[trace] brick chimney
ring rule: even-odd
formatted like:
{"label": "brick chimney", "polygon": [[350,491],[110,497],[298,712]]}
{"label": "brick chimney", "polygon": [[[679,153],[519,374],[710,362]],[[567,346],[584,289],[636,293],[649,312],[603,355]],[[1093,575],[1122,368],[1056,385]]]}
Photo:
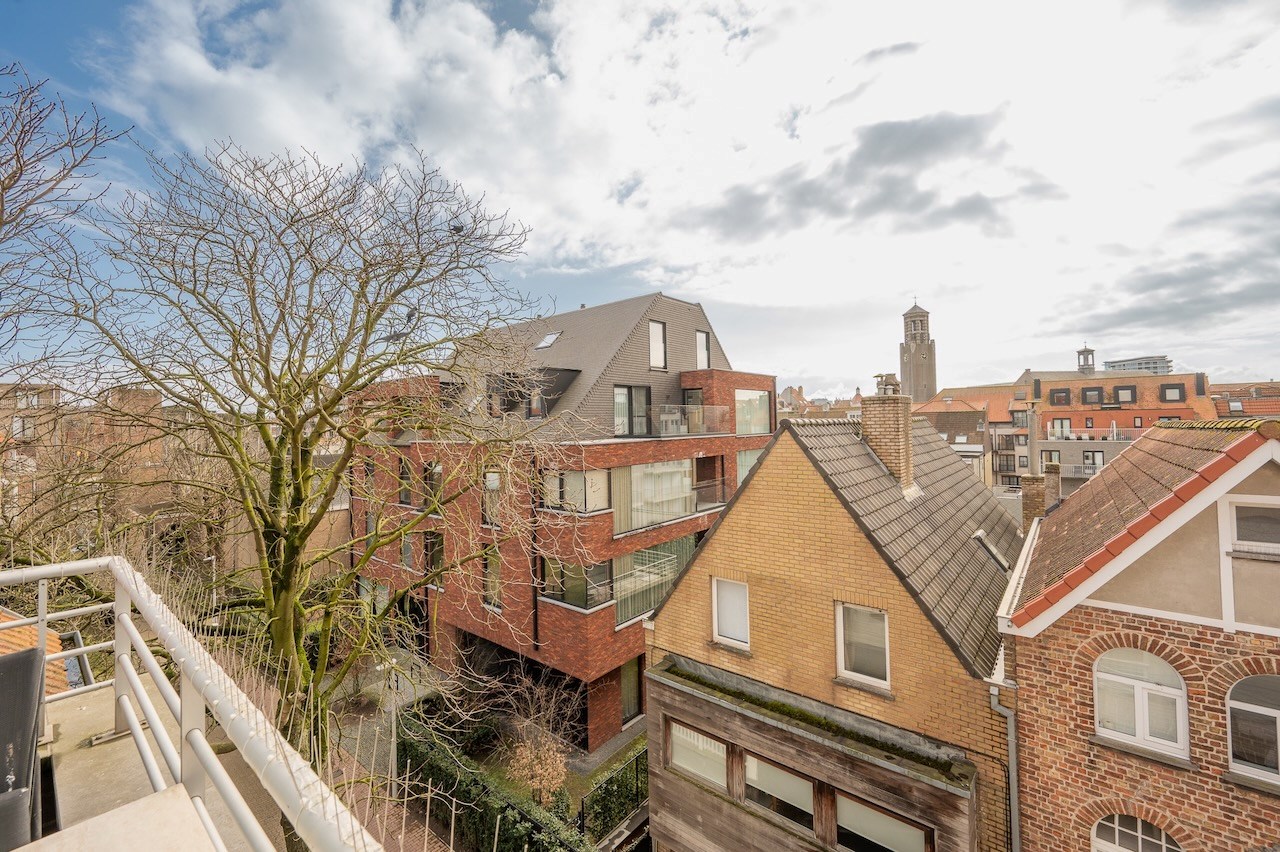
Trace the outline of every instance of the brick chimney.
{"label": "brick chimney", "polygon": [[862,398],[861,415],[862,439],[905,490],[913,484],[911,397],[900,393],[900,386],[894,373],[877,375],[877,394]]}
{"label": "brick chimney", "polygon": [[1044,467],[1045,490],[1044,505],[1046,511],[1061,500],[1061,484],[1060,463],[1054,462],[1045,462]]}
{"label": "brick chimney", "polygon": [[1035,518],[1043,517],[1045,510],[1046,477],[1042,474],[1027,474],[1020,477],[1021,487],[1022,511],[1022,527],[1024,534],[1029,530],[1032,522]]}

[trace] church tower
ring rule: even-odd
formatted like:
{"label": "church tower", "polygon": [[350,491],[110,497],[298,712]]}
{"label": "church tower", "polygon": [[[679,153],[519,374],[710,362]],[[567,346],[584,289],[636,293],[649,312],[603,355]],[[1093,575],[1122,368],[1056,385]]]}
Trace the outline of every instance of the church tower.
{"label": "church tower", "polygon": [[911,397],[914,402],[921,403],[933,397],[937,393],[935,343],[930,337],[929,322],[929,313],[915,303],[904,315],[904,341],[900,346],[900,368],[902,392]]}

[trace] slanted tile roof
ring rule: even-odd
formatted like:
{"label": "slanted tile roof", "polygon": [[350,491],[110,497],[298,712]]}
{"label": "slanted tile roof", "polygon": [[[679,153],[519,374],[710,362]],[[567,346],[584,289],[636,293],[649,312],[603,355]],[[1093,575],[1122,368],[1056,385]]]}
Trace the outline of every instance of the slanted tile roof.
{"label": "slanted tile roof", "polygon": [[[1213,400],[1217,416],[1223,418],[1248,418],[1280,416],[1280,397],[1240,397],[1236,398],[1219,398]],[[1238,403],[1240,410],[1235,412],[1231,410],[1231,403]]]}
{"label": "slanted tile roof", "polygon": [[1128,548],[1134,542],[1270,438],[1280,438],[1280,420],[1226,420],[1161,422],[1154,425],[1042,520],[1010,621],[1019,628],[1038,616]]}
{"label": "slanted tile roof", "polygon": [[999,384],[977,386],[944,388],[914,411],[945,409],[946,404],[942,401],[949,397],[953,400],[952,405],[959,401],[986,409],[989,423],[1012,423],[1011,409],[1026,407],[1026,401],[1014,399],[1019,390],[1029,397],[1031,392],[1031,385]]}
{"label": "slanted tile roof", "polygon": [[[0,631],[0,656],[10,653],[37,647],[39,629],[33,625]],[[46,662],[45,681],[45,690],[47,695],[68,690],[68,682],[65,662],[61,661]],[[50,655],[63,651],[58,632],[50,628],[46,634],[46,653]],[[7,622],[19,620],[19,616],[0,611],[0,622]]]}
{"label": "slanted tile roof", "polygon": [[987,540],[1012,566],[1022,545],[1016,522],[923,417],[915,417],[912,437],[914,478],[922,493],[908,501],[899,482],[860,438],[860,422],[843,420],[788,420],[782,425],[795,439],[970,672],[978,677],[991,676],[1001,647],[996,614],[1007,583],[1007,574],[971,535],[981,528]]}

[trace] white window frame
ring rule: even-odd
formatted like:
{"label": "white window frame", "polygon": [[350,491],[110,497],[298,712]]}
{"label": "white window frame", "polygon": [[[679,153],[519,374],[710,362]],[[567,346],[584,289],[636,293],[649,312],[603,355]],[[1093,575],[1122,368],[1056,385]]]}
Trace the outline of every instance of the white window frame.
{"label": "white window frame", "polygon": [[[666,323],[658,320],[649,320],[649,340],[650,358],[649,363],[650,369],[664,370],[668,369],[667,342],[667,330]],[[655,332],[660,333],[660,351],[655,348]]]}
{"label": "white window frame", "polygon": [[1273,717],[1277,731],[1277,743],[1280,744],[1280,710],[1231,699],[1230,695],[1238,684],[1248,678],[1244,678],[1233,684],[1228,693],[1227,708],[1229,769],[1240,774],[1274,783],[1280,780],[1280,773],[1259,769],[1252,765],[1236,763],[1233,753],[1233,740],[1234,734],[1231,723],[1231,709],[1240,709],[1254,714]]}
{"label": "white window frame", "polygon": [[[888,623],[888,614],[886,610],[838,601],[835,606],[837,665],[837,673],[839,677],[889,690],[891,681],[890,650]],[[845,663],[844,623],[843,614],[844,608],[856,609],[879,614],[883,616],[884,629],[885,679],[881,680],[864,674],[849,670]]]}
{"label": "white window frame", "polygon": [[[750,591],[748,583],[717,577],[712,577],[712,626],[714,639],[717,643],[744,650],[750,650]],[[719,587],[721,583],[731,584],[743,587],[746,593],[746,628],[747,638],[745,642],[738,639],[721,635],[719,628]]]}
{"label": "white window frame", "polygon": [[710,331],[695,330],[695,369],[701,370],[710,369]]}
{"label": "white window frame", "polygon": [[[1169,852],[1183,848],[1167,832],[1157,826],[1138,817],[1134,817],[1137,822],[1137,835],[1142,841],[1143,850],[1149,848],[1148,841],[1153,846],[1159,844],[1158,848],[1164,852]],[[1115,826],[1117,833],[1121,831],[1131,834],[1133,830],[1119,827],[1119,817],[1127,815],[1121,814],[1110,814],[1096,821],[1090,830],[1090,852],[1126,852],[1126,848],[1118,843],[1100,839],[1097,836],[1099,825],[1115,817]],[[1145,834],[1143,828],[1145,824],[1160,832],[1160,837],[1156,839],[1150,838]]]}
{"label": "white window frame", "polygon": [[1238,527],[1236,511],[1237,507],[1251,507],[1275,509],[1280,508],[1280,497],[1272,497],[1268,495],[1243,495],[1237,498],[1227,499],[1227,507],[1228,519],[1231,540],[1228,544],[1231,548],[1247,551],[1275,553],[1280,552],[1280,544],[1250,540],[1241,538]]}
{"label": "white window frame", "polygon": [[[1175,671],[1183,685],[1180,689],[1165,686],[1134,678],[1098,671],[1098,664],[1106,653],[1095,659],[1093,666],[1093,697],[1095,714],[1095,732],[1098,737],[1137,746],[1146,749],[1184,758],[1189,757],[1188,703],[1185,679]],[[1102,727],[1099,710],[1100,706],[1098,684],[1103,679],[1115,683],[1132,686],[1134,695],[1136,732],[1134,736]],[[1176,744],[1151,736],[1148,731],[1149,713],[1149,697],[1153,694],[1174,698],[1178,740]]]}

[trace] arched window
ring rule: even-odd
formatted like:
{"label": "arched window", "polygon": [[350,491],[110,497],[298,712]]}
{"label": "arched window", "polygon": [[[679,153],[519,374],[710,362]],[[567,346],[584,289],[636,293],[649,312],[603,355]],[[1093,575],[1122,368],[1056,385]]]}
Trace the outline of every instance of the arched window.
{"label": "arched window", "polygon": [[1260,675],[1245,678],[1234,685],[1228,696],[1229,734],[1230,738],[1230,765],[1232,770],[1275,781],[1280,775],[1280,675]]}
{"label": "arched window", "polygon": [[1094,827],[1091,848],[1092,852],[1122,852],[1140,849],[1144,852],[1181,852],[1181,846],[1165,831],[1150,823],[1130,815],[1110,815],[1100,820]]}
{"label": "arched window", "polygon": [[1095,662],[1095,712],[1097,733],[1101,736],[1164,752],[1181,755],[1187,755],[1187,710],[1185,685],[1176,670],[1168,663],[1153,654],[1134,648],[1117,648],[1104,654]]}

